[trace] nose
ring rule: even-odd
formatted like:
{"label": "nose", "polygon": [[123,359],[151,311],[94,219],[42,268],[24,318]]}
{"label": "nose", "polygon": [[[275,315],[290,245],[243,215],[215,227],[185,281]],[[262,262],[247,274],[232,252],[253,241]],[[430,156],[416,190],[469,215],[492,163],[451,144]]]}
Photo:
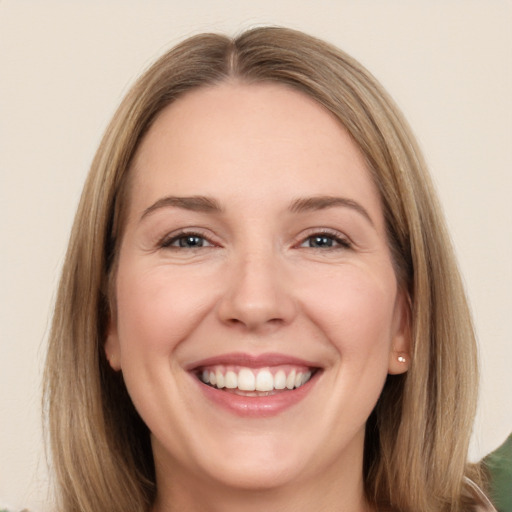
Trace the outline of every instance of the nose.
{"label": "nose", "polygon": [[287,278],[286,273],[275,257],[258,253],[250,253],[240,257],[229,269],[229,275],[226,275],[226,284],[218,308],[218,313],[222,322],[231,325],[236,325],[250,331],[263,331],[288,324],[292,321],[296,313],[296,304],[293,298],[291,280]]}

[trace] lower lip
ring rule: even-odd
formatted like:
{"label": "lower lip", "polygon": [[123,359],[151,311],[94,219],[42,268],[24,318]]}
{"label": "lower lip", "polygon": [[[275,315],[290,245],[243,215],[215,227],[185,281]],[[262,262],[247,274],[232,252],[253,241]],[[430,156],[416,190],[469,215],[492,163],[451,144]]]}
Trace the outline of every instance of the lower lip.
{"label": "lower lip", "polygon": [[207,399],[227,410],[241,417],[248,417],[261,418],[274,416],[297,404],[304,399],[316,383],[320,372],[316,372],[310,380],[299,388],[266,396],[242,396],[227,391],[223,391],[203,383],[198,379],[194,377],[201,391]]}

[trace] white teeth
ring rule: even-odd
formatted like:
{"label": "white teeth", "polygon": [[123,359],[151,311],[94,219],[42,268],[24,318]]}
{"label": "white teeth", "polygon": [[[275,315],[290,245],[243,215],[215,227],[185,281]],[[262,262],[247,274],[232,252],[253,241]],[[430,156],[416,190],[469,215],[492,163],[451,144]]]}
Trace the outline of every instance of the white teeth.
{"label": "white teeth", "polygon": [[288,376],[286,380],[286,388],[290,390],[292,390],[295,386],[295,377],[296,373],[295,370],[292,370]]}
{"label": "white teeth", "polygon": [[272,375],[269,370],[262,370],[258,372],[256,379],[256,384],[255,389],[258,391],[270,391],[274,389],[274,379]]}
{"label": "white teeth", "polygon": [[237,373],[233,370],[227,370],[223,367],[218,367],[210,370],[203,370],[200,377],[203,382],[219,389],[237,389],[241,391],[254,392],[265,392],[288,389],[289,390],[300,387],[310,380],[312,373],[311,371],[303,372],[292,369],[287,376],[283,369],[279,369],[274,376],[269,368],[258,369],[242,368]]}
{"label": "white teeth", "polygon": [[224,376],[220,370],[218,368],[215,374],[216,378],[216,384],[217,388],[222,389],[225,385],[225,380]]}
{"label": "white teeth", "polygon": [[244,368],[239,371],[238,378],[238,389],[245,391],[255,391],[256,380],[254,375],[251,370]]}
{"label": "white teeth", "polygon": [[225,387],[229,389],[234,389],[238,387],[238,379],[236,373],[232,371],[227,371],[225,378]]}
{"label": "white teeth", "polygon": [[275,374],[274,379],[274,388],[279,390],[281,389],[285,389],[286,385],[286,376],[283,370],[280,370]]}

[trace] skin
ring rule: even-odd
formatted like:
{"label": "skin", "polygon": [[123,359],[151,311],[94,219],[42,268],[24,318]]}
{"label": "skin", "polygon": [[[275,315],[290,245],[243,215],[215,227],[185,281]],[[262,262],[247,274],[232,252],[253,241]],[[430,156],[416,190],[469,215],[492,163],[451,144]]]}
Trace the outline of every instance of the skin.
{"label": "skin", "polygon": [[[129,211],[121,246],[116,281],[117,312],[109,327],[106,352],[112,368],[121,370],[134,404],[152,432],[158,491],[154,511],[309,511],[368,511],[363,492],[362,461],[365,423],[380,394],[387,374],[405,372],[408,366],[397,358],[408,353],[407,303],[398,287],[386,238],[381,203],[362,156],[342,126],[324,108],[305,95],[276,84],[249,85],[231,82],[190,92],[162,111],[140,146],[134,165]],[[250,418],[236,415],[207,400],[188,368],[193,361],[234,352],[256,355],[271,352],[307,359],[322,369],[306,398],[275,416]],[[158,203],[166,196],[205,196],[218,202],[222,211],[197,211]],[[290,208],[295,199],[320,196],[342,197],[354,203],[297,211]],[[182,230],[195,233],[203,247],[179,247]],[[322,247],[314,246],[317,232],[326,238]]]}

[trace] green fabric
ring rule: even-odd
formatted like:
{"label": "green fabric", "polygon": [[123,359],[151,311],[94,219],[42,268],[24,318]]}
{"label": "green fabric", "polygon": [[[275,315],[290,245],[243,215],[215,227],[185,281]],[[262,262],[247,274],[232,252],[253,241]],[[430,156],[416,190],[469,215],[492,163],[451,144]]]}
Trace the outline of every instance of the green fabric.
{"label": "green fabric", "polygon": [[512,433],[501,446],[483,459],[483,463],[489,474],[489,486],[490,496],[495,506],[499,512],[512,512]]}

